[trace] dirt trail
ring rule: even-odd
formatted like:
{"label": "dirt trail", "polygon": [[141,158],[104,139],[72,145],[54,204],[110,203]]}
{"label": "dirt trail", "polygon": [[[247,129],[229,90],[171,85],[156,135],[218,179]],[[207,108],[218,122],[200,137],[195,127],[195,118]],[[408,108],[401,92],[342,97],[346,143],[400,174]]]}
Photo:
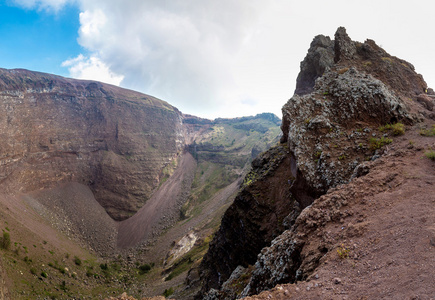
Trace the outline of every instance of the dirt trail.
{"label": "dirt trail", "polygon": [[186,199],[192,183],[196,166],[196,162],[190,153],[186,152],[181,155],[179,165],[174,173],[152,196],[146,203],[135,215],[128,219],[119,223],[117,245],[121,248],[126,248],[134,246],[143,241],[158,235],[164,228],[174,223],[179,215],[179,210]]}

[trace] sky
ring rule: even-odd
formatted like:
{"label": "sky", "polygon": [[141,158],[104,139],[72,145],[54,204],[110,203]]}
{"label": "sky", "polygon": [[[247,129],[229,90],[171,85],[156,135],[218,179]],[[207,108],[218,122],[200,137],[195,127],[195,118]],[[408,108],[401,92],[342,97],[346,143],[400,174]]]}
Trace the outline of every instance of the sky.
{"label": "sky", "polygon": [[435,87],[435,42],[432,17],[435,6],[434,1],[370,0],[363,1],[345,0],[313,1],[274,0],[41,0],[0,0],[0,68],[21,68],[81,79],[96,80],[139,91],[167,101],[185,113],[207,118],[247,116],[269,111],[281,118],[281,108],[293,94],[300,65],[314,36],[321,34],[332,37],[339,26],[344,26],[352,40],[364,42],[367,38],[374,40],[388,52],[413,64],[417,72],[423,75],[429,87]]}

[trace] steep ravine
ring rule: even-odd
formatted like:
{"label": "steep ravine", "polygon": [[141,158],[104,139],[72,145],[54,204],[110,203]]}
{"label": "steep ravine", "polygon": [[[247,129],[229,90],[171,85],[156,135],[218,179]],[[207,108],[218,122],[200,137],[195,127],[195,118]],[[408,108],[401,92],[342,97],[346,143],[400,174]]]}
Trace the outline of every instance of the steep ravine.
{"label": "steep ravine", "polygon": [[[403,134],[405,125],[421,124],[426,120],[435,120],[432,110],[434,101],[433,91],[428,88],[421,75],[417,74],[411,64],[388,54],[370,39],[363,43],[351,41],[344,28],[339,28],[335,35],[335,40],[322,36],[315,37],[306,57],[302,63],[295,94],[283,107],[282,136],[280,147],[287,149],[275,167],[284,171],[277,174],[265,172],[263,168],[256,168],[245,178],[245,184],[233,204],[224,215],[221,226],[213,241],[200,267],[202,289],[196,298],[213,299],[230,299],[259,293],[280,283],[294,282],[308,278],[320,263],[322,257],[331,252],[331,245],[318,243],[315,251],[305,237],[310,223],[317,224],[316,210],[310,205],[320,196],[338,186],[348,184],[351,179],[366,175],[369,171],[368,161],[375,161],[384,155],[389,147],[394,147],[394,136]],[[338,221],[347,214],[339,209],[346,204],[331,201],[327,209],[332,211],[327,220]],[[266,166],[275,156],[276,148],[272,148],[261,157]],[[272,216],[282,213],[282,227]],[[277,189],[284,198],[273,195]],[[271,181],[279,182],[278,187],[272,187]],[[274,206],[278,198],[281,204]],[[264,220],[260,222],[244,220]],[[283,214],[284,207],[289,210]]]}

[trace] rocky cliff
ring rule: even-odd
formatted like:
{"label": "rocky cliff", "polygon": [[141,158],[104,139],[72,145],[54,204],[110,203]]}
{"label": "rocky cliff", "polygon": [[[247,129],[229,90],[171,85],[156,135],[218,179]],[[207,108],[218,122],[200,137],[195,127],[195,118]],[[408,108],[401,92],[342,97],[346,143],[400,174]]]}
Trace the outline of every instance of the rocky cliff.
{"label": "rocky cliff", "polygon": [[90,186],[99,202],[114,219],[121,220],[130,216],[144,204],[159,183],[161,171],[177,154],[184,146],[184,138],[182,132],[182,114],[175,108],[165,102],[143,94],[96,82],[68,79],[57,76],[23,70],[10,70],[0,69],[0,134],[3,142],[0,148],[1,170],[0,178],[3,189],[13,193],[53,187],[58,183],[74,181]]}
{"label": "rocky cliff", "polygon": [[[314,38],[307,55],[302,63],[295,94],[283,107],[282,136],[280,149],[287,149],[277,155],[277,148],[273,148],[260,158],[261,165],[256,159],[253,163],[253,172],[246,177],[244,185],[233,204],[224,215],[221,226],[210,246],[201,266],[202,289],[197,298],[214,299],[228,299],[255,294],[281,283],[306,279],[315,270],[322,258],[333,248],[332,244],[318,242],[314,248],[306,234],[319,226],[319,214],[323,216],[320,222],[339,222],[349,214],[348,210],[342,209],[352,198],[352,192],[343,197],[338,195],[320,196],[336,187],[348,184],[351,180],[370,173],[370,161],[377,161],[390,147],[394,149],[394,137],[403,134],[405,125],[420,124],[435,117],[432,111],[434,99],[421,75],[417,74],[411,64],[388,54],[371,40],[361,43],[352,41],[342,27],[337,30],[334,40],[321,35]],[[279,230],[288,229],[275,238]],[[383,177],[381,186],[389,182]]]}

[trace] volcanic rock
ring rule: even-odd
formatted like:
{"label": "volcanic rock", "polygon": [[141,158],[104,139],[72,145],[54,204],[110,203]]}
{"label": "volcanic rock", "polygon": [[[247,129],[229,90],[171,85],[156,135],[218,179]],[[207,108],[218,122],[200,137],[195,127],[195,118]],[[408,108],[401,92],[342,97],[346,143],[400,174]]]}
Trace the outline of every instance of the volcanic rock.
{"label": "volcanic rock", "polygon": [[22,70],[10,70],[0,69],[0,135],[3,142],[0,147],[1,171],[0,178],[4,189],[9,192],[26,192],[43,188],[52,188],[59,183],[75,181],[90,186],[97,200],[115,220],[123,220],[138,210],[150,196],[159,183],[159,178],[162,168],[175,158],[184,145],[182,130],[182,115],[178,110],[165,102],[149,96],[98,82],[74,80],[52,75]]}
{"label": "volcanic rock", "polygon": [[[348,204],[355,190],[350,190],[345,198],[338,193],[322,195],[348,183],[353,178],[364,176],[372,170],[365,160],[376,161],[389,150],[372,144],[377,141],[384,140],[388,135],[379,131],[378,126],[400,122],[410,125],[423,120],[424,112],[428,108],[426,99],[420,107],[414,105],[414,100],[428,89],[421,75],[415,73],[413,66],[407,62],[390,55],[369,39],[364,43],[351,41],[345,29],[341,27],[337,31],[334,42],[324,35],[315,37],[301,66],[301,71],[298,77],[295,94],[283,107],[281,147],[287,146],[288,151],[279,159],[281,172],[269,175],[260,167],[268,164],[267,156],[274,157],[275,148],[253,161],[253,170],[244,180],[249,183],[251,178],[257,179],[252,184],[243,188],[232,205],[225,214],[220,227],[201,266],[203,283],[202,296],[213,287],[215,297],[224,299],[230,293],[220,288],[239,264],[247,269],[256,260],[253,270],[245,271],[245,276],[250,278],[243,292],[238,292],[237,297],[252,295],[273,287],[277,284],[305,279],[315,270],[323,256],[330,251],[332,241],[325,237],[323,241],[312,244],[306,235],[329,222],[341,222],[349,213],[340,209]],[[284,222],[291,228],[272,241],[266,237],[274,236],[282,226],[276,226],[276,221],[272,216],[280,211],[273,204],[274,198],[266,195],[277,189],[269,190],[274,179],[281,182],[279,202],[291,204],[286,207],[291,210]],[[350,224],[349,234],[354,236],[363,233],[363,227]],[[381,193],[385,188],[385,183],[394,180],[387,176],[374,189]],[[259,207],[267,207],[265,212]]]}

